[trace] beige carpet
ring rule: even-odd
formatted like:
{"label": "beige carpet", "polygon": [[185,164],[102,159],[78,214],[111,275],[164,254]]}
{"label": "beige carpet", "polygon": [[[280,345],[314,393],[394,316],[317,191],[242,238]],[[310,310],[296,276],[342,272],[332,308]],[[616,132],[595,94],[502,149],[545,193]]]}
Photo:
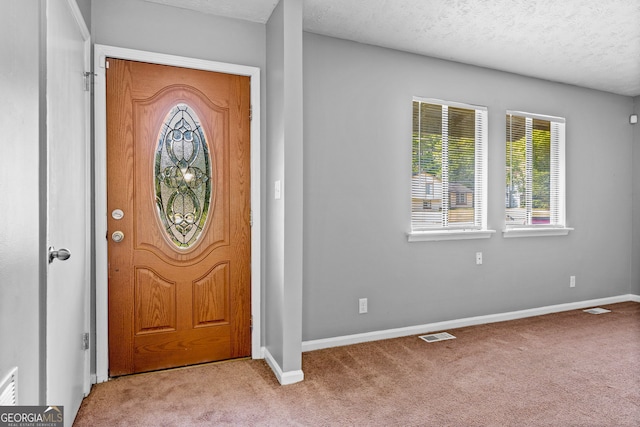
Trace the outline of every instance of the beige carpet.
{"label": "beige carpet", "polygon": [[578,310],[507,322],[449,330],[457,339],[428,344],[415,336],[310,352],[303,355],[304,382],[283,387],[279,385],[265,362],[260,360],[241,360],[119,378],[96,386],[83,403],[74,425],[81,426],[518,426],[640,426],[640,303],[627,302],[605,306],[612,313],[593,315]]}

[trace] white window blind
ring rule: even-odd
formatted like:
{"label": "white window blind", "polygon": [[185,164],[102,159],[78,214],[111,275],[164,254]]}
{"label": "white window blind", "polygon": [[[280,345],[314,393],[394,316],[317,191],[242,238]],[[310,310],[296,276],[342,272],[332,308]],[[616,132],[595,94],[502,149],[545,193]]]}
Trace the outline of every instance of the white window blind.
{"label": "white window blind", "polygon": [[513,111],[508,111],[506,117],[506,153],[505,222],[507,228],[565,227],[565,180],[564,173],[565,120],[561,118]]}
{"label": "white window blind", "polygon": [[486,165],[487,111],[486,107],[413,97],[412,167],[411,194],[412,199],[411,226],[412,232],[447,230],[486,230]]}

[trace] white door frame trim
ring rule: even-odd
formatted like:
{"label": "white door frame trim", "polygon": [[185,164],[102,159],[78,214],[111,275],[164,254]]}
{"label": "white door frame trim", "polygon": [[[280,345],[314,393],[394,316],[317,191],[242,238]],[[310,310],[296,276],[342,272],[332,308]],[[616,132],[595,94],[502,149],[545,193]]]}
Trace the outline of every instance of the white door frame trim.
{"label": "white door frame trim", "polygon": [[109,57],[144,62],[249,76],[251,80],[250,94],[252,109],[252,119],[250,127],[251,141],[251,200],[252,218],[251,239],[251,310],[253,322],[252,335],[252,358],[257,359],[263,358],[261,332],[261,254],[260,155],[261,142],[260,135],[260,69],[256,67],[232,64],[130,49],[96,44],[94,48],[94,62],[95,84],[94,88],[95,140],[95,222],[96,254],[96,382],[108,381],[108,281],[107,222],[106,129],[106,97],[105,58]]}

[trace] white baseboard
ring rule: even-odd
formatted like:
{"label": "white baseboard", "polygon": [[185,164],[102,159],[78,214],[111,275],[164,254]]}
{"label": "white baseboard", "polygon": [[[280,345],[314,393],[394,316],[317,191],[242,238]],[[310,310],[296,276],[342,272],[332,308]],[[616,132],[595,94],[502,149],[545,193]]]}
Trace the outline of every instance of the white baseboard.
{"label": "white baseboard", "polygon": [[536,308],[503,313],[465,318],[400,328],[369,332],[344,336],[306,341],[301,342],[303,352],[373,341],[434,332],[470,326],[518,319],[565,311],[580,309],[602,305],[630,301],[640,302],[640,295],[629,294],[617,296],[548,306]]}
{"label": "white baseboard", "polygon": [[283,372],[281,368],[269,351],[268,349],[263,347],[263,351],[264,357],[267,363],[270,367],[281,385],[287,385],[292,384],[303,381],[304,377],[304,374],[302,370],[291,371],[287,372]]}
{"label": "white baseboard", "polygon": [[265,359],[266,348],[262,346],[260,347],[259,347],[257,353],[256,351],[252,351],[252,359]]}

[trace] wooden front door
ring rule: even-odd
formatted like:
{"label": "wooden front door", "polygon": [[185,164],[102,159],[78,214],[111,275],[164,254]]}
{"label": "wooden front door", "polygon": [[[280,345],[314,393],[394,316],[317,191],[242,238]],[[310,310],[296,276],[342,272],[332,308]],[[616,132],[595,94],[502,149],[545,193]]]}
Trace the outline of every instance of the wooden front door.
{"label": "wooden front door", "polygon": [[250,81],[248,77],[108,58],[106,75],[107,103],[107,213],[109,265],[109,375],[113,376],[247,356],[251,354],[250,265]]}

